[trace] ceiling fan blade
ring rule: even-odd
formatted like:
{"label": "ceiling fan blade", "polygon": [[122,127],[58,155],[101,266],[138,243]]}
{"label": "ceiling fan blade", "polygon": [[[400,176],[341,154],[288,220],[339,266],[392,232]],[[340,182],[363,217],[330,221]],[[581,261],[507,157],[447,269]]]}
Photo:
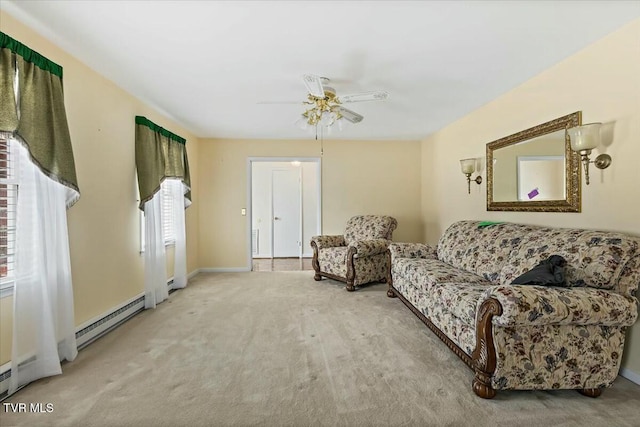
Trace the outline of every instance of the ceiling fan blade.
{"label": "ceiling fan blade", "polygon": [[340,107],[339,110],[343,118],[352,123],[358,123],[362,121],[364,117],[361,115],[343,107]]}
{"label": "ceiling fan blade", "polygon": [[366,92],[358,93],[354,94],[342,95],[338,97],[341,103],[347,103],[367,101],[386,100],[389,96],[388,92],[382,91],[372,91],[370,92]]}
{"label": "ceiling fan blade", "polygon": [[303,74],[303,80],[305,85],[310,95],[320,98],[324,98],[325,96],[324,90],[322,82],[322,78],[318,76],[310,74]]}

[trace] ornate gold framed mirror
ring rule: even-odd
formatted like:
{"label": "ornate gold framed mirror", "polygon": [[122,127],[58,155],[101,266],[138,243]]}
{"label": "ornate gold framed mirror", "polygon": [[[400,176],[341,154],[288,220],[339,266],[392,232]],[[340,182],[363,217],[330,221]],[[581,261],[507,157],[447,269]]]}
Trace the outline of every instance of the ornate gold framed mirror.
{"label": "ornate gold framed mirror", "polygon": [[570,141],[566,129],[582,124],[581,112],[576,112],[486,144],[487,168],[487,211],[569,212],[581,212],[580,162],[578,154],[571,150]]}

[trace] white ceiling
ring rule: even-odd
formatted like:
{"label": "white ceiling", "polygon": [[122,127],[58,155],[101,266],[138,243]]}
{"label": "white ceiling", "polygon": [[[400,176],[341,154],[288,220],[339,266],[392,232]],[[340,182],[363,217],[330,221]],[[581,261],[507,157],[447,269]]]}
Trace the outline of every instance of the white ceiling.
{"label": "white ceiling", "polygon": [[[306,91],[301,78],[305,72],[330,77],[338,95],[370,90],[387,90],[391,96],[386,101],[351,104],[347,107],[365,116],[365,120],[328,137],[344,139],[421,139],[458,119],[634,19],[640,17],[640,1],[316,1],[82,1],[31,1],[1,0],[2,8],[129,92],[144,100],[200,137],[229,138],[308,138],[308,134],[293,125],[303,110]],[[263,105],[260,101],[300,101],[300,105]]]}

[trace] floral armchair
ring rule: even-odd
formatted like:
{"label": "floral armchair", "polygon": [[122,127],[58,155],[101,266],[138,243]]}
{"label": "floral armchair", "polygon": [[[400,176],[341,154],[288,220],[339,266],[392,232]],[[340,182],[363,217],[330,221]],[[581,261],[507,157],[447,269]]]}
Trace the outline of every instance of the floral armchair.
{"label": "floral armchair", "polygon": [[314,279],[318,281],[325,277],[345,282],[347,291],[354,291],[356,286],[375,281],[385,282],[389,267],[388,246],[392,238],[392,234],[398,225],[395,218],[389,216],[373,215],[361,215],[352,217],[347,223],[344,235],[336,235],[314,236],[311,240],[311,245],[313,249],[313,257],[312,264],[315,271]]}

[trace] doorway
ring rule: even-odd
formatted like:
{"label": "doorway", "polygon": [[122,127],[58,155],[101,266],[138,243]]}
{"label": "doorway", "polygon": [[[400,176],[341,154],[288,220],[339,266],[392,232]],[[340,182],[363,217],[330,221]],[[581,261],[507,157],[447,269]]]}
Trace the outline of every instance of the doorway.
{"label": "doorway", "polygon": [[248,159],[248,198],[247,221],[249,230],[248,253],[249,269],[257,271],[277,271],[306,270],[311,268],[312,249],[309,243],[312,236],[321,234],[321,170],[319,158],[284,158],[260,157]]}

